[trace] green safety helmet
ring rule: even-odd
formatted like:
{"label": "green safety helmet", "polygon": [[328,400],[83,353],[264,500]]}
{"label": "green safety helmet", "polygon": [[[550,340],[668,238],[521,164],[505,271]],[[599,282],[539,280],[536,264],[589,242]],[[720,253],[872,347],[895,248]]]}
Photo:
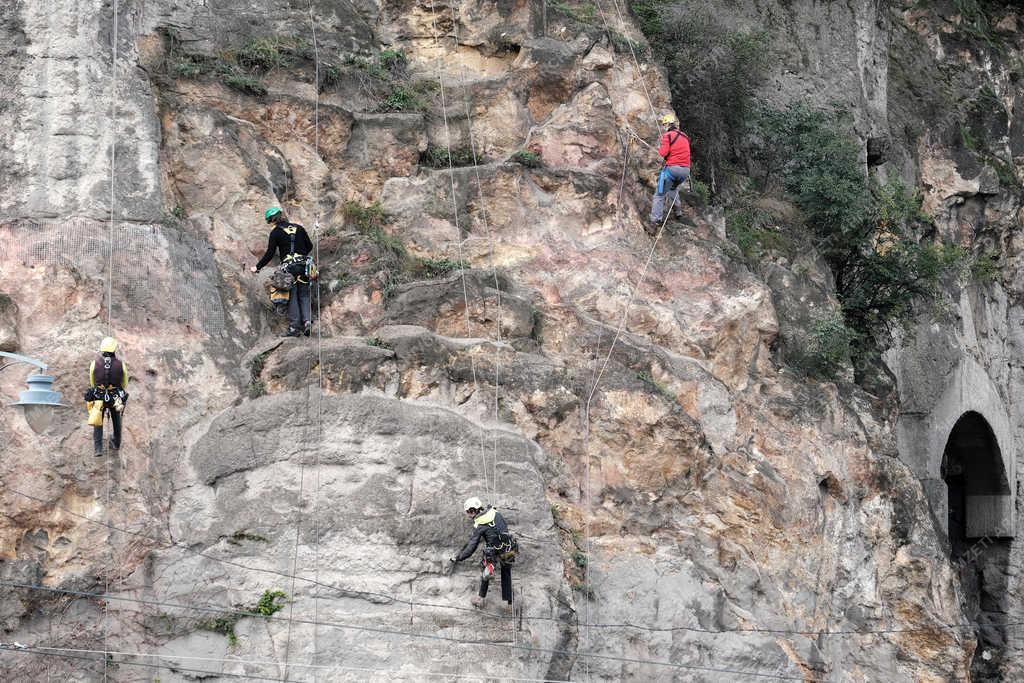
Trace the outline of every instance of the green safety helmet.
{"label": "green safety helmet", "polygon": [[281,213],[281,209],[278,207],[273,207],[266,210],[264,216],[266,221],[270,222],[271,218],[276,215]]}

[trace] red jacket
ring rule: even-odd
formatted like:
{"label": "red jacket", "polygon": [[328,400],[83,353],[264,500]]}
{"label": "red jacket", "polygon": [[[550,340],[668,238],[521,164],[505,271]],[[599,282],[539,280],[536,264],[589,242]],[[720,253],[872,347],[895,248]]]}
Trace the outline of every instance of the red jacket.
{"label": "red jacket", "polygon": [[662,138],[658,152],[660,156],[665,159],[665,166],[671,166],[690,167],[690,145],[688,137],[682,132],[676,130],[672,130],[665,133]]}

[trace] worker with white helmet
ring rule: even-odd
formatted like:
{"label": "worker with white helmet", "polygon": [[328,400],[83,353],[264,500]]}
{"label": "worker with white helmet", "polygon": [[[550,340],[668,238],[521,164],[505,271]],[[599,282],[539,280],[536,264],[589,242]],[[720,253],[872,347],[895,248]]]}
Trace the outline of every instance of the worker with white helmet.
{"label": "worker with white helmet", "polygon": [[506,521],[494,507],[486,506],[478,497],[469,497],[464,504],[464,512],[473,519],[474,531],[469,540],[456,557],[448,560],[453,564],[466,560],[474,554],[481,541],[484,543],[481,578],[478,595],[473,597],[471,601],[475,607],[483,607],[488,590],[490,580],[493,576],[496,562],[500,567],[502,600],[511,605],[513,599],[511,570],[518,548],[517,540],[509,531]]}

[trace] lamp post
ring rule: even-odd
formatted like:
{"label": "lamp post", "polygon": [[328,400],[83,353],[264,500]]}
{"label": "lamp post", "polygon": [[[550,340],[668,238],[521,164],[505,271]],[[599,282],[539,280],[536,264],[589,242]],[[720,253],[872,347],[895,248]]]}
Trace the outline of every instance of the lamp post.
{"label": "lamp post", "polygon": [[19,393],[19,401],[10,405],[17,406],[22,406],[26,421],[35,433],[41,433],[48,427],[52,420],[54,409],[65,406],[60,402],[61,394],[52,390],[54,380],[53,376],[41,374],[48,369],[48,365],[34,358],[6,352],[0,352],[0,358],[9,360],[0,366],[0,371],[14,365],[23,364],[33,365],[39,369],[36,373],[30,374],[26,380],[28,389]]}

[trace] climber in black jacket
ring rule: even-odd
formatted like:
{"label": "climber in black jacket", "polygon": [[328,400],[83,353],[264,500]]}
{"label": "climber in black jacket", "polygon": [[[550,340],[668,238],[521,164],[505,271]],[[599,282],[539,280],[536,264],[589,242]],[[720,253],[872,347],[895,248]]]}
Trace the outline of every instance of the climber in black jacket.
{"label": "climber in black jacket", "polygon": [[471,497],[465,501],[464,508],[466,513],[473,518],[474,528],[472,536],[455,558],[449,560],[453,565],[474,555],[482,539],[484,543],[481,580],[478,595],[473,597],[471,601],[475,607],[483,607],[490,581],[494,574],[494,566],[496,562],[500,565],[502,599],[511,605],[513,600],[511,566],[518,549],[517,543],[514,537],[509,531],[505,519],[493,507],[484,505],[479,498]]}
{"label": "climber in black jacket", "polygon": [[306,258],[313,249],[313,245],[304,227],[298,224],[290,223],[280,208],[274,207],[267,210],[264,215],[266,222],[274,224],[269,236],[267,248],[263,256],[251,270],[255,274],[272,260],[275,250],[282,264],[295,263],[296,269],[289,268],[289,272],[295,276],[291,289],[288,305],[289,329],[284,336],[297,337],[303,334],[310,337],[311,319],[310,285],[308,271],[305,266]]}

